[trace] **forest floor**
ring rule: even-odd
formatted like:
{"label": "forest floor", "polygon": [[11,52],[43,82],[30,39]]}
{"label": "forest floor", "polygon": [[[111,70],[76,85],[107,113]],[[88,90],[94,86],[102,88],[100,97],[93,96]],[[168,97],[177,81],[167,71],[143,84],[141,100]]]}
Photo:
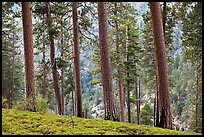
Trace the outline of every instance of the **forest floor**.
{"label": "forest floor", "polygon": [[66,116],[51,114],[46,114],[37,112],[21,111],[13,109],[6,109],[2,108],[2,135],[30,135],[28,134],[36,135],[201,135],[193,132],[184,132],[173,130],[165,129],[149,126],[133,124],[128,123],[124,122],[115,122],[107,120],[88,119],[75,117]]}

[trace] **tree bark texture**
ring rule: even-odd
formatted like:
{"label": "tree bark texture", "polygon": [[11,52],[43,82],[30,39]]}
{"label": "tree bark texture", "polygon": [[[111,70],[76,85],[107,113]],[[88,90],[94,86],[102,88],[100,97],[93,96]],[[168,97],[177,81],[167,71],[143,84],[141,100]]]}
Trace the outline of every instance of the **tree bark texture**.
{"label": "tree bark texture", "polygon": [[33,44],[33,39],[32,22],[32,11],[31,2],[22,2],[22,9],[23,27],[24,45],[24,55],[25,69],[26,87],[26,109],[28,109],[32,111],[36,111],[35,96],[35,90],[34,73],[34,61]]}
{"label": "tree bark texture", "polygon": [[168,78],[168,69],[167,65],[166,52],[165,45],[163,28],[162,23],[162,18],[160,10],[160,6],[159,2],[150,2],[150,8],[152,19],[152,26],[154,42],[154,47],[156,58],[156,68],[158,73],[157,78],[159,98],[158,98],[160,105],[158,106],[162,108],[159,109],[159,127],[168,128],[172,129],[172,125],[170,107],[169,95]]}
{"label": "tree bark texture", "polygon": [[166,2],[163,2],[163,27],[164,37],[165,35],[165,31],[166,17]]}
{"label": "tree bark texture", "polygon": [[50,57],[52,70],[54,85],[54,87],[56,99],[58,111],[58,114],[62,115],[63,114],[62,109],[61,97],[60,93],[59,82],[58,84],[59,80],[59,78],[58,77],[56,64],[55,57],[55,52],[54,39],[53,34],[50,33],[50,31],[52,27],[52,22],[50,10],[50,3],[48,2],[46,3],[47,9],[48,25],[49,38],[50,42]]}
{"label": "tree bark texture", "polygon": [[112,82],[111,64],[110,55],[110,51],[108,31],[108,23],[107,14],[106,3],[104,2],[98,2],[98,9],[99,27],[99,42],[101,58],[101,63],[102,79],[102,83],[104,95],[105,104],[104,105],[106,110],[105,113],[105,119],[110,120],[116,120],[115,114],[114,101],[114,94]]}
{"label": "tree bark texture", "polygon": [[[118,80],[117,78],[118,82],[119,94],[120,110],[120,121],[123,122],[125,121],[125,117],[124,112],[125,108],[124,103],[124,95],[123,88],[123,84],[122,84],[123,82],[121,78],[121,66],[119,65],[120,61],[120,52],[119,45],[118,41],[119,43],[118,32],[119,28],[118,27],[118,23],[117,19],[115,19],[115,23],[116,37],[116,44],[117,60],[117,66]],[[116,1],[114,5],[115,7],[114,15],[117,17],[117,4]]]}
{"label": "tree bark texture", "polygon": [[76,105],[76,113],[77,117],[83,117],[82,112],[82,92],[81,87],[80,70],[80,55],[79,57],[80,53],[79,42],[78,36],[79,30],[78,26],[77,9],[77,3],[75,2],[73,2],[72,9],[73,25],[73,39],[74,45],[73,50],[74,66],[74,73],[75,89]]}

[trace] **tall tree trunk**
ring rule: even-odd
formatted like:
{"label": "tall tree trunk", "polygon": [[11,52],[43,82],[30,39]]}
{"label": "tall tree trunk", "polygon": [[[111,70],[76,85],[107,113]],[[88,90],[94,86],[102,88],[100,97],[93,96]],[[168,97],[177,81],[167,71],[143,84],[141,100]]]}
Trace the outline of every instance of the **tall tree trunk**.
{"label": "tall tree trunk", "polygon": [[60,90],[58,80],[59,82],[58,78],[59,79],[58,77],[56,64],[55,57],[55,52],[54,39],[53,34],[50,33],[50,31],[52,28],[52,22],[50,10],[50,3],[48,2],[46,3],[47,9],[48,25],[49,38],[50,42],[50,57],[52,70],[54,85],[54,87],[56,99],[58,110],[58,114],[62,115],[63,114],[62,109],[62,105],[61,101]]}
{"label": "tall tree trunk", "polygon": [[[129,65],[127,65],[126,75],[127,79],[127,103],[128,117],[128,122],[131,123],[130,107],[130,88],[129,73]],[[129,60],[129,56],[128,53],[129,48],[127,47],[129,47],[128,38],[129,40],[128,35],[128,30],[129,30],[127,26],[126,29],[126,62],[130,61]]]}
{"label": "tall tree trunk", "polygon": [[46,91],[47,86],[46,88],[47,82],[47,78],[46,80],[47,75],[46,68],[45,55],[45,46],[44,35],[44,31],[42,34],[43,39],[42,37],[43,51],[43,98],[46,99],[47,99],[47,89]]}
{"label": "tall tree trunk", "polygon": [[161,106],[161,109],[159,109],[159,127],[168,128],[172,129],[171,115],[170,108],[169,94],[168,79],[168,71],[166,55],[165,45],[163,28],[162,23],[162,17],[160,11],[160,6],[159,2],[150,2],[150,8],[152,19],[152,26],[154,42],[154,47],[156,58],[156,67],[158,72],[158,76],[157,81],[160,95],[158,99],[160,103],[161,101],[161,105],[159,105],[159,107]]}
{"label": "tall tree trunk", "polygon": [[138,91],[137,78],[136,77],[135,88],[136,93],[135,91],[136,95],[136,105],[137,119],[137,123],[139,126],[139,100]]}
{"label": "tall tree trunk", "polygon": [[164,37],[165,35],[165,31],[166,17],[166,2],[163,2],[163,27]]}
{"label": "tall tree trunk", "polygon": [[11,97],[10,99],[11,94],[10,96],[11,90],[10,92],[11,89],[9,88],[11,87],[7,88],[7,94],[6,92],[7,97],[7,101],[6,104],[7,104],[6,108],[9,108],[10,102]]}
{"label": "tall tree trunk", "polygon": [[75,89],[76,105],[76,113],[77,117],[83,117],[82,112],[82,95],[80,74],[80,52],[78,36],[79,28],[78,29],[77,8],[77,3],[75,2],[73,2],[72,9],[73,26],[73,34],[74,50],[73,54],[74,62],[74,73]]}
{"label": "tall tree trunk", "polygon": [[74,98],[74,91],[72,91],[72,116],[75,116],[75,108],[74,110],[75,106],[74,108],[75,104],[74,101],[75,103]]}
{"label": "tall tree trunk", "polygon": [[[157,91],[156,98],[156,127],[159,127],[159,114],[160,110],[158,109],[161,109],[161,105],[160,107],[158,106],[162,104],[158,101],[161,101],[159,100],[160,96],[159,88],[157,82],[156,83],[156,93]],[[156,71],[156,81],[158,81],[158,70],[157,72],[158,68]]]}
{"label": "tall tree trunk", "polygon": [[156,101],[157,97],[157,95],[156,84],[154,87],[154,92],[155,90],[154,95],[155,95],[154,100],[154,126],[156,126],[156,105],[157,99]]}
{"label": "tall tree trunk", "polygon": [[[124,108],[125,110],[124,101],[124,95],[123,90],[123,86],[122,82],[123,84],[121,77],[121,66],[119,65],[120,61],[120,52],[119,45],[118,40],[119,42],[118,37],[118,23],[117,19],[115,19],[115,23],[116,37],[116,45],[117,59],[117,63],[118,67],[117,65],[118,79],[119,94],[120,110],[120,121],[124,122],[125,121]],[[114,13],[117,18],[117,4],[115,1],[114,7],[115,5],[115,9]]]}
{"label": "tall tree trunk", "polygon": [[[2,64],[2,84],[4,80],[4,71],[3,70],[4,70],[3,66],[3,62]],[[3,87],[3,83],[2,86],[2,97],[4,97],[5,96],[5,92]]]}
{"label": "tall tree trunk", "polygon": [[24,53],[25,69],[26,87],[26,109],[33,111],[36,111],[35,96],[35,89],[34,72],[34,61],[33,44],[33,39],[32,22],[32,14],[31,9],[32,11],[31,2],[22,2],[22,10],[23,26],[24,44]]}
{"label": "tall tree trunk", "polygon": [[14,31],[13,34],[13,41],[12,54],[12,75],[11,73],[12,77],[11,90],[10,97],[9,108],[11,109],[12,108],[12,104],[14,92],[14,74],[15,68],[14,70],[15,65],[14,67],[15,61],[15,42]]}
{"label": "tall tree trunk", "polygon": [[105,110],[105,119],[110,120],[116,120],[115,113],[114,102],[114,98],[112,80],[111,65],[109,44],[108,27],[107,11],[105,2],[98,2],[98,11],[99,29],[99,42],[101,57],[101,63],[102,79],[102,83],[104,95],[105,104],[104,105],[107,110],[106,112]]}
{"label": "tall tree trunk", "polygon": [[198,132],[198,85],[199,87],[198,82],[199,82],[198,79],[198,66],[196,66],[196,98],[195,102],[196,110],[196,119],[195,117],[196,121],[196,125],[195,130],[196,128],[195,132]]}
{"label": "tall tree trunk", "polygon": [[140,124],[140,79],[138,79],[138,106],[139,104],[138,109],[138,113],[139,111],[138,118],[138,124]]}
{"label": "tall tree trunk", "polygon": [[[61,70],[61,97],[62,105],[62,109],[63,115],[65,110],[64,109],[65,104],[64,103],[64,67],[62,67]],[[63,30],[61,30],[62,32],[61,45],[61,59],[63,59]]]}

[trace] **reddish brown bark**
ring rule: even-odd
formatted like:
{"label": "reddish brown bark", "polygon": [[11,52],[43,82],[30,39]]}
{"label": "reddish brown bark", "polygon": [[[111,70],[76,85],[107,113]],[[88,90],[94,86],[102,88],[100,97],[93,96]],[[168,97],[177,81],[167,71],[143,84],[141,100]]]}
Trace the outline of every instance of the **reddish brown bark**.
{"label": "reddish brown bark", "polygon": [[73,48],[74,52],[73,50],[74,67],[74,73],[75,89],[76,105],[76,113],[77,117],[83,117],[82,114],[82,95],[81,86],[80,69],[80,52],[78,36],[78,31],[79,33],[77,14],[77,3],[75,2],[73,2],[72,9],[73,26],[73,38],[74,46]]}
{"label": "reddish brown bark", "polygon": [[98,10],[99,28],[99,42],[101,58],[101,62],[102,80],[103,92],[105,104],[104,103],[105,109],[105,119],[112,120],[116,120],[115,116],[114,99],[114,93],[113,91],[112,80],[111,65],[109,43],[108,28],[108,24],[106,4],[105,2],[99,2],[98,5]]}
{"label": "reddish brown bark", "polygon": [[[118,35],[118,23],[117,19],[115,19],[115,23],[116,35],[116,45],[117,59],[117,63],[118,67],[117,65],[118,79],[117,78],[118,82],[119,94],[120,110],[120,121],[124,122],[125,121],[124,108],[125,110],[124,101],[124,97],[123,88],[123,84],[122,84],[123,82],[121,78],[121,66],[119,65],[120,61],[120,53]],[[114,4],[115,8],[114,14],[117,18],[117,3]]]}
{"label": "reddish brown bark", "polygon": [[166,2],[163,2],[163,27],[164,37],[165,35],[165,31],[166,17]]}
{"label": "reddish brown bark", "polygon": [[[63,114],[62,110],[62,106],[60,93],[59,82],[58,84],[59,79],[58,77],[56,64],[55,57],[55,52],[54,39],[53,34],[50,34],[49,32],[50,48],[50,57],[52,70],[54,85],[54,87],[56,99],[58,109],[58,113],[61,115]],[[46,3],[47,9],[48,25],[48,33],[49,31],[52,27],[52,22],[50,10],[50,3],[48,2]]]}
{"label": "reddish brown bark", "polygon": [[32,14],[31,10],[32,10],[31,6],[31,2],[22,2],[22,10],[23,26],[24,44],[24,53],[25,69],[26,87],[26,109],[28,109],[32,111],[36,111],[35,100],[35,90],[34,73],[34,61],[33,44],[33,39],[32,22]]}
{"label": "reddish brown bark", "polygon": [[154,42],[154,47],[156,58],[156,68],[158,73],[157,73],[158,93],[158,103],[160,103],[158,107],[160,107],[159,110],[159,127],[168,128],[172,129],[171,115],[170,108],[169,96],[168,77],[168,71],[166,55],[165,45],[163,28],[162,23],[162,18],[160,10],[160,6],[159,2],[150,2],[150,8],[152,19],[152,26]]}

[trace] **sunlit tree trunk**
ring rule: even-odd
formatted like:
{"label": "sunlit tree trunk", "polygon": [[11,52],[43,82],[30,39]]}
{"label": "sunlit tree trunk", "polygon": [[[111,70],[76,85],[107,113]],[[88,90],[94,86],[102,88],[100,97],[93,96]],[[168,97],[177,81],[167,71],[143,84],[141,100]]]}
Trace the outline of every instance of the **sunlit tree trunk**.
{"label": "sunlit tree trunk", "polygon": [[73,26],[73,39],[74,45],[73,49],[74,49],[73,55],[74,61],[74,73],[75,89],[76,105],[76,116],[79,117],[83,117],[82,112],[82,92],[81,87],[80,70],[80,52],[78,36],[79,29],[78,26],[77,9],[77,3],[75,2],[73,2],[72,9]]}
{"label": "sunlit tree trunk", "polygon": [[158,98],[160,105],[158,106],[162,108],[159,109],[159,127],[168,128],[172,129],[172,125],[170,107],[169,95],[168,78],[168,71],[165,46],[164,34],[163,29],[161,12],[160,7],[160,3],[158,2],[150,2],[150,8],[152,19],[152,26],[154,42],[154,47],[156,58],[156,68],[158,73],[157,77],[157,81],[159,94]]}
{"label": "sunlit tree trunk", "polygon": [[114,101],[114,95],[112,81],[111,64],[110,55],[110,51],[108,31],[108,23],[107,14],[106,3],[104,2],[98,2],[98,11],[99,29],[99,42],[101,57],[101,63],[102,79],[102,83],[104,95],[105,103],[104,105],[107,110],[106,112],[105,110],[105,119],[110,120],[116,120],[115,114]]}
{"label": "sunlit tree trunk", "polygon": [[31,2],[22,2],[22,11],[23,27],[24,45],[24,56],[25,66],[26,90],[26,109],[33,111],[36,111],[35,96],[35,90],[34,73],[34,61],[33,44],[33,39],[32,22],[32,13]]}
{"label": "sunlit tree trunk", "polygon": [[54,39],[53,34],[50,33],[50,31],[52,28],[52,22],[50,10],[50,3],[48,2],[46,3],[47,7],[47,11],[48,23],[49,41],[50,39],[50,57],[52,70],[54,85],[55,94],[56,98],[58,114],[62,115],[63,114],[62,109],[62,105],[60,91],[59,84],[59,80],[57,72],[57,68],[55,58],[55,52]]}

